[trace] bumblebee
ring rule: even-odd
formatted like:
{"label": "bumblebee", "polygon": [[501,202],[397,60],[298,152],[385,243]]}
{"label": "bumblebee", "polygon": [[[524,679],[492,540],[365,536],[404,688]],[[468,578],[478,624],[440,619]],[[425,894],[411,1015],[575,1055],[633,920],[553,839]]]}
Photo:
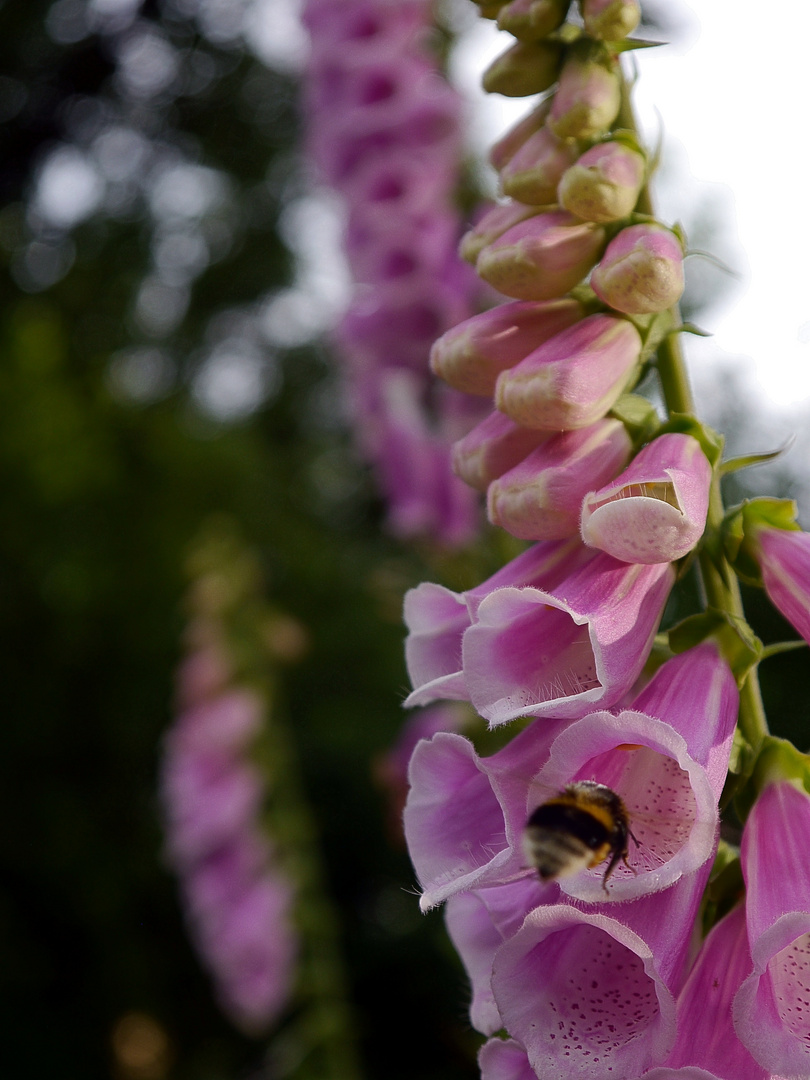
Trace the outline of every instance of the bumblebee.
{"label": "bumblebee", "polygon": [[523,837],[524,854],[532,867],[536,868],[541,880],[548,881],[572,875],[583,869],[594,867],[608,859],[602,882],[606,893],[608,880],[619,861],[627,862],[629,837],[638,843],[630,831],[628,814],[620,797],[609,788],[593,781],[579,781],[568,785],[558,794],[536,808],[529,817]]}

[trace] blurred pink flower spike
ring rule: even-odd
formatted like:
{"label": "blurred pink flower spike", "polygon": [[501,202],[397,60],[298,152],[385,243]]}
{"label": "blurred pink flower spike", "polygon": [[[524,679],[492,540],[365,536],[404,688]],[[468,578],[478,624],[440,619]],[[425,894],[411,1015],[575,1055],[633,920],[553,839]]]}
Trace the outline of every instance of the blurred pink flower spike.
{"label": "blurred pink flower spike", "polygon": [[626,319],[606,314],[595,314],[584,319],[547,341],[514,367],[497,377],[495,406],[517,423],[530,428],[561,430],[585,427],[596,422],[611,408],[625,388],[640,359],[642,341],[637,329]]}
{"label": "blurred pink flower spike", "polygon": [[746,889],[746,921],[753,971],[742,984],[733,1004],[734,1025],[739,1038],[762,1067],[785,1078],[804,1078],[810,1075],[810,995],[810,864],[807,857],[807,838],[810,833],[810,797],[787,781],[772,784],[763,791],[748,817],[743,834],[741,857]]}
{"label": "blurred pink flower spike", "polygon": [[481,600],[493,591],[508,585],[550,588],[559,583],[582,562],[594,557],[575,538],[564,541],[533,545],[476,588],[460,594],[434,583],[425,582],[405,593],[404,618],[408,631],[405,647],[406,663],[413,690],[404,703],[406,707],[426,704],[439,699],[470,700],[462,669],[462,636],[475,619]]}
{"label": "blurred pink flower spike", "polygon": [[548,761],[534,777],[529,792],[530,804],[522,810],[524,822],[537,806],[569,783],[592,779],[618,793],[627,810],[636,844],[631,842],[627,866],[620,862],[611,874],[608,896],[603,887],[604,864],[560,880],[561,892],[586,902],[630,900],[668,888],[676,881],[698,869],[713,856],[719,824],[718,803],[725,779],[739,702],[738,692],[732,672],[712,643],[705,643],[665,663],[630,707],[617,715],[607,712],[592,713],[568,726],[552,743]]}
{"label": "blurred pink flower spike", "polygon": [[610,708],[629,690],[644,665],[675,576],[668,563],[651,566],[627,565],[601,553],[549,592],[536,587],[500,587],[481,600],[475,621],[464,633],[462,649],[464,683],[471,703],[493,727],[525,715],[576,719],[597,708]]}
{"label": "blurred pink flower spike", "polygon": [[684,286],[683,247],[680,240],[673,231],[661,225],[652,223],[631,226],[622,230],[608,245],[601,260],[592,273],[590,283],[597,296],[613,309],[628,314],[644,314],[664,311],[676,304],[682,295]]}
{"label": "blurred pink flower spike", "polygon": [[538,906],[528,912],[520,929],[506,940],[494,957],[492,981],[493,998],[507,1030],[524,1049],[537,1077],[570,1080],[612,1080],[639,1077],[666,1058],[676,1039],[676,994],[682,983],[692,927],[710,868],[708,862],[704,870],[681,880],[666,891],[609,910],[598,904],[585,910],[565,904]]}
{"label": "blurred pink flower spike", "polygon": [[697,440],[686,434],[672,433],[662,435],[643,448],[628,467],[612,482],[586,495],[582,504],[581,525],[584,543],[602,550],[622,561],[648,564],[673,561],[686,555],[699,541],[705,528],[712,472],[711,467]]}
{"label": "blurred pink flower spike", "polygon": [[468,319],[451,328],[435,342],[430,354],[430,361],[433,372],[457,390],[488,397],[493,394],[498,374],[521,361],[543,343],[579,321],[584,316],[584,308],[578,301],[566,298],[542,302],[523,301],[501,304]]}
{"label": "blurred pink flower spike", "polygon": [[796,529],[769,528],[761,525],[754,530],[754,545],[765,589],[771,601],[774,605],[806,641],[810,642],[810,534]]}
{"label": "blurred pink flower spike", "polygon": [[732,1001],[740,985],[752,969],[748,947],[744,906],[739,905],[713,928],[703,943],[677,1002],[678,1038],[664,1068],[653,1070],[644,1080],[678,1080],[693,1076],[710,1080],[772,1080],[770,1072],[757,1064],[737,1037],[732,1024]]}
{"label": "blurred pink flower spike", "polygon": [[513,468],[491,483],[488,490],[488,516],[491,523],[522,539],[547,540],[561,539],[578,533],[581,502],[591,484],[613,479],[631,455],[632,442],[624,426],[619,420],[603,419],[588,427],[553,435]]}
{"label": "blurred pink flower spike", "polygon": [[[526,820],[526,791],[529,780],[546,762],[552,739],[565,725],[565,721],[530,725],[502,750],[489,757],[479,757],[470,741],[455,733],[439,733],[417,745],[409,768],[410,791],[404,813],[404,826],[409,852],[423,892],[419,906],[426,911],[459,893],[484,885],[500,885],[526,868],[520,843]],[[532,875],[539,888],[546,888]]]}
{"label": "blurred pink flower spike", "polygon": [[452,465],[454,473],[467,484],[484,493],[492,482],[522,461],[532,452],[553,436],[551,431],[529,429],[518,425],[502,413],[494,411],[464,437],[452,445]]}
{"label": "blurred pink flower spike", "polygon": [[579,220],[565,210],[554,210],[519,221],[481,249],[475,264],[478,274],[498,291],[507,296],[525,300],[547,300],[562,296],[580,282],[598,259],[605,242],[604,229],[600,226]]}

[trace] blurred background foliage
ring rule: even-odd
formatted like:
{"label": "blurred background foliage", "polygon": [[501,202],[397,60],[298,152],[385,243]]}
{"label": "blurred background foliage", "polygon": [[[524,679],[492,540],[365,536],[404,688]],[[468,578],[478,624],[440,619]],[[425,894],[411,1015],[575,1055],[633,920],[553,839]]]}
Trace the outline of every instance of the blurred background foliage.
{"label": "blurred background foliage", "polygon": [[[6,711],[0,767],[2,830],[0,913],[3,1075],[21,1080],[54,1076],[87,1080],[218,1080],[275,1075],[261,1043],[242,1037],[217,1013],[207,979],[186,942],[173,879],[163,866],[155,787],[161,736],[172,716],[172,674],[181,650],[183,567],[189,545],[211,514],[229,514],[260,557],[271,602],[303,623],[311,646],[305,658],[287,673],[281,697],[318,825],[330,893],[338,914],[366,1077],[472,1079],[477,1040],[465,1020],[465,981],[436,913],[424,921],[416,909],[414,877],[373,779],[373,763],[397,736],[405,687],[400,608],[403,589],[429,577],[462,588],[492,572],[486,553],[448,559],[427,547],[404,549],[380,531],[381,511],[339,411],[336,376],[318,336],[341,302],[340,275],[327,272],[334,214],[311,192],[300,156],[295,63],[302,42],[282,0],[7,0],[0,8],[0,463],[2,688]],[[795,709],[791,679],[800,678],[802,659],[790,654],[771,663],[779,678],[764,680],[770,703]],[[125,1051],[133,1031],[156,1050],[139,1062]],[[786,630],[763,617],[770,640]]]}

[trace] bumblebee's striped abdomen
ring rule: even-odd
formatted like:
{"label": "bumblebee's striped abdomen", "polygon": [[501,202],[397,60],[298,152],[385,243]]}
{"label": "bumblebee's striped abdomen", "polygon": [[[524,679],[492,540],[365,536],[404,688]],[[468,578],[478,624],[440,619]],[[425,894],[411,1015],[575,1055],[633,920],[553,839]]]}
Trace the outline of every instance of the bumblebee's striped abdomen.
{"label": "bumblebee's striped abdomen", "polygon": [[558,795],[537,807],[529,817],[524,834],[524,849],[527,859],[537,870],[542,880],[547,881],[571,875],[583,869],[597,865],[611,856],[603,881],[606,881],[618,861],[626,857],[629,828],[627,814],[619,796],[605,786],[589,781],[582,781],[567,786]]}

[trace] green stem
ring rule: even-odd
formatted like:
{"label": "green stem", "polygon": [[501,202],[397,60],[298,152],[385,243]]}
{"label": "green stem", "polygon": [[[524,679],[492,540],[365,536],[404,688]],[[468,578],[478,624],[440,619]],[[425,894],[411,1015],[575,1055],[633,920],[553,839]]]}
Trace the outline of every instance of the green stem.
{"label": "green stem", "polygon": [[[681,333],[669,333],[658,348],[657,365],[662,391],[668,414],[677,413],[694,414],[695,406],[687,369],[681,347]],[[745,616],[738,580],[729,564],[723,559],[719,569],[704,546],[700,552],[698,562],[707,603],[733,616],[744,620]],[[769,731],[760,692],[757,670],[754,666],[749,672],[741,688],[739,722],[741,733],[753,748],[757,749]],[[712,484],[707,522],[707,532],[718,532],[725,514],[719,479],[715,474]],[[620,126],[638,133],[638,128],[626,79],[623,78],[622,105],[618,121]],[[639,212],[654,215],[649,185],[644,186],[637,205]],[[676,305],[672,312],[675,326],[681,326],[680,312]]]}

